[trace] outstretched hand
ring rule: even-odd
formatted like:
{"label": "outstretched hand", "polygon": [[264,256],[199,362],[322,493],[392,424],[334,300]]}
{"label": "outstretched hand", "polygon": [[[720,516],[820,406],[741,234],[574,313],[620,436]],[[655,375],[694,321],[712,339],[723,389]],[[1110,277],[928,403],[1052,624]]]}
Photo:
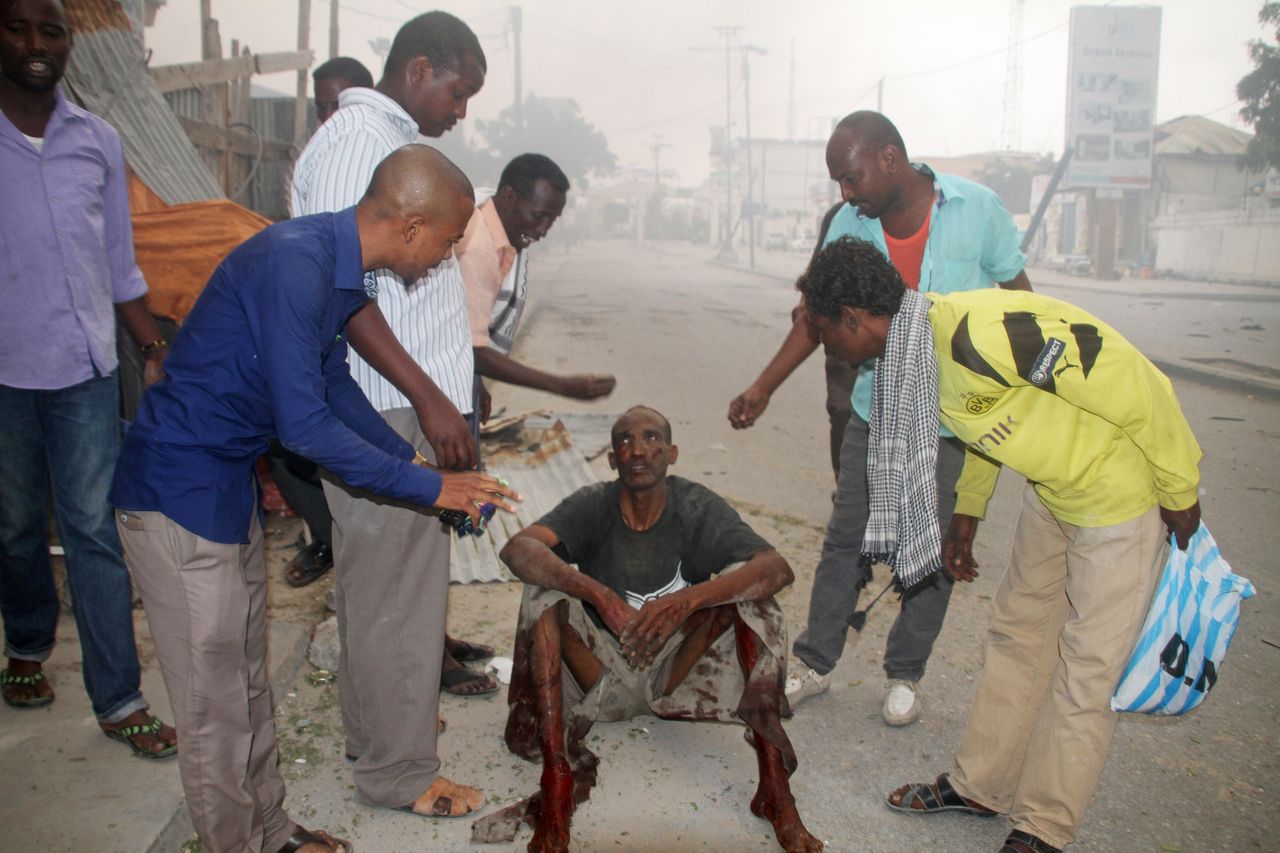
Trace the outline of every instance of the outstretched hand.
{"label": "outstretched hand", "polygon": [[942,567],[956,581],[972,582],[978,575],[977,569],[980,565],[973,556],[972,548],[979,520],[973,516],[956,513],[952,518],[942,544]]}
{"label": "outstretched hand", "polygon": [[731,401],[728,412],[728,419],[734,429],[745,429],[753,426],[759,416],[763,414],[769,404],[771,395],[756,386],[752,385]]}
{"label": "outstretched hand", "polygon": [[591,400],[606,396],[612,392],[616,384],[616,378],[611,375],[582,374],[565,377],[563,381],[563,395],[572,399]]}
{"label": "outstretched hand", "polygon": [[1161,507],[1160,511],[1161,517],[1167,528],[1171,537],[1175,539],[1178,549],[1186,551],[1191,537],[1199,527],[1201,516],[1200,507],[1198,501],[1191,506],[1183,510],[1172,510]]}
{"label": "outstretched hand", "polygon": [[692,611],[692,605],[688,597],[677,592],[647,601],[641,608],[637,616],[619,636],[624,654],[632,668],[636,670],[649,666],[669,639],[685,622]]}
{"label": "outstretched hand", "polygon": [[518,501],[522,500],[521,495],[491,475],[473,471],[457,472],[441,471],[442,485],[434,506],[441,509],[457,510],[467,513],[475,524],[481,523],[480,507],[487,502],[500,509],[514,513],[514,507],[505,501],[504,497]]}

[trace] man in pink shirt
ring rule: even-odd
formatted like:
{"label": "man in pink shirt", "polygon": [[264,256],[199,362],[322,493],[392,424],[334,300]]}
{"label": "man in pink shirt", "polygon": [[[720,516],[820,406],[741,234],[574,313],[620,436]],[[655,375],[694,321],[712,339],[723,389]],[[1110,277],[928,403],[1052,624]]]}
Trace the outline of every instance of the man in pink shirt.
{"label": "man in pink shirt", "polygon": [[522,154],[513,159],[501,173],[497,191],[478,205],[455,252],[465,285],[476,372],[475,391],[480,422],[488,418],[489,400],[480,376],[587,401],[608,395],[617,381],[612,375],[553,375],[516,361],[509,356],[525,302],[528,270],[527,248],[547,234],[564,209],[570,181],[551,159],[541,154]]}

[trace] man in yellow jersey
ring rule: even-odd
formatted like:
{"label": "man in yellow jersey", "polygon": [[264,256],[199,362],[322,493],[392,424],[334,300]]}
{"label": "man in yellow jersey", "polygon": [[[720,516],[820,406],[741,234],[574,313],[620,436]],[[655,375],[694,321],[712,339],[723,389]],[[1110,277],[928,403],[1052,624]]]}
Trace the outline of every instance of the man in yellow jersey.
{"label": "man in yellow jersey", "polygon": [[[1102,770],[1117,720],[1108,703],[1144,618],[1167,551],[1169,534],[1184,549],[1199,523],[1198,464],[1201,452],[1166,378],[1115,330],[1075,306],[1038,294],[992,289],[942,295],[911,292],[874,245],[844,237],[823,249],[798,284],[815,331],[826,346],[852,364],[879,358],[870,435],[878,464],[869,468],[872,514],[863,550],[886,558],[902,574],[922,578],[941,566],[958,581],[978,576],[971,545],[1002,464],[1028,478],[1010,563],[993,599],[984,665],[953,773],[891,792],[889,807],[914,815],[953,811],[984,816],[1007,813],[1014,827],[1000,853],[1051,853],[1073,841]],[[954,516],[944,537],[927,525],[936,515],[915,508],[929,501],[938,416],[967,447]]]}

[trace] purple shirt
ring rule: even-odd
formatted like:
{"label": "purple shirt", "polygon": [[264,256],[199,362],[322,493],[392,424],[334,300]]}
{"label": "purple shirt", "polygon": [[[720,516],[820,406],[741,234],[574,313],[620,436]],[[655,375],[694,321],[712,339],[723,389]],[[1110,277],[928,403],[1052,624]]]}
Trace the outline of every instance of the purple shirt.
{"label": "purple shirt", "polygon": [[147,288],[134,257],[125,166],[120,140],[115,130],[103,120],[70,103],[57,90],[55,108],[45,129],[43,149],[39,152],[0,111],[0,265],[0,384],[15,388],[51,390],[65,388],[114,370],[117,364],[114,304],[144,296]]}

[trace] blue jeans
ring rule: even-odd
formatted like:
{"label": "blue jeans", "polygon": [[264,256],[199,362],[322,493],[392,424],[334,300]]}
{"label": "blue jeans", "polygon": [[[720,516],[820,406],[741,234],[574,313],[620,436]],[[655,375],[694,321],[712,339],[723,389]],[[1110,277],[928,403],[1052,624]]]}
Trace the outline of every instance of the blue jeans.
{"label": "blue jeans", "polygon": [[67,575],[83,654],[82,676],[95,713],[101,722],[114,723],[147,706],[140,692],[140,669],[134,640],[130,583],[108,498],[120,441],[117,376],[113,373],[53,391],[20,389],[0,385],[0,507],[0,614],[4,619],[5,654],[12,659],[46,661],[54,644],[59,606],[48,553],[46,509],[50,481],[53,487],[54,515],[66,556]]}

